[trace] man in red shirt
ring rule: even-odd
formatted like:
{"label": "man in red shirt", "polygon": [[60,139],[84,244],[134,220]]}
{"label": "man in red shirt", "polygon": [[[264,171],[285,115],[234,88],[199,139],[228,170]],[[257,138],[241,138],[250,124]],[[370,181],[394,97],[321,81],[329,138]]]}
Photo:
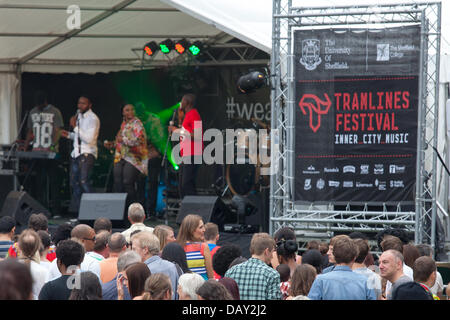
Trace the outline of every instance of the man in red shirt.
{"label": "man in red shirt", "polygon": [[195,181],[198,168],[202,161],[203,143],[202,137],[203,133],[202,128],[202,121],[200,115],[194,106],[195,98],[194,94],[185,94],[182,99],[180,107],[184,114],[181,130],[173,126],[169,126],[169,133],[177,132],[180,136],[180,154],[182,158],[182,162],[180,166],[180,178],[179,182],[180,188],[180,195],[182,199],[187,195],[195,195]]}

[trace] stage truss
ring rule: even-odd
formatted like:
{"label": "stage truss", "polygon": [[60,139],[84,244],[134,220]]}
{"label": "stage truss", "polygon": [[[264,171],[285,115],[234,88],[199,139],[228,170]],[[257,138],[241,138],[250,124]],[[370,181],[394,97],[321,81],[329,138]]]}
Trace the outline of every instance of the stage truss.
{"label": "stage truss", "polygon": [[[271,234],[283,226],[289,226],[295,229],[299,237],[329,237],[336,233],[357,231],[364,232],[378,232],[386,228],[401,228],[413,234],[415,243],[428,243],[435,247],[437,210],[436,200],[437,180],[437,156],[432,147],[437,147],[438,132],[439,64],[441,20],[441,3],[420,3],[381,5],[342,6],[311,8],[292,7],[292,0],[273,0],[273,38],[271,63],[272,87],[271,97],[272,109],[272,128],[278,133],[279,151],[272,154],[272,165],[277,169],[271,177],[270,202],[270,230]],[[293,201],[294,171],[294,118],[295,103],[293,35],[292,28],[343,27],[379,28],[419,23],[421,26],[421,66],[419,90],[418,133],[418,143],[415,208],[402,208],[401,204],[369,203],[360,204],[360,211],[351,210],[355,203],[348,203],[345,210],[336,211],[334,202],[324,206],[316,206],[312,204],[308,207],[295,205]],[[370,209],[373,204],[381,209],[375,212]]]}

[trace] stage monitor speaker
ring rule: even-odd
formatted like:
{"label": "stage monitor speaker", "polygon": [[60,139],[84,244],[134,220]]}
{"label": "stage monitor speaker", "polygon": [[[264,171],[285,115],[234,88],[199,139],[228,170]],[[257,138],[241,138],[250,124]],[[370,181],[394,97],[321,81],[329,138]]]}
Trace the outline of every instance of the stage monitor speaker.
{"label": "stage monitor speaker", "polygon": [[[13,190],[14,190],[14,182],[15,176],[11,174],[12,175],[5,175],[0,173],[0,208],[2,208],[5,201],[9,193]],[[0,161],[0,169],[1,167],[2,163]]]}
{"label": "stage monitor speaker", "polygon": [[6,198],[2,207],[1,216],[11,216],[16,219],[16,223],[20,226],[27,226],[29,218],[32,214],[37,213],[41,213],[45,214],[50,219],[50,212],[46,208],[33,198],[25,191],[11,191]]}
{"label": "stage monitor speaker", "polygon": [[104,217],[109,219],[113,222],[120,223],[124,221],[125,207],[126,205],[127,193],[83,193],[81,199],[78,220],[87,222],[90,221],[95,221],[97,218]]}
{"label": "stage monitor speaker", "polygon": [[222,201],[218,196],[185,196],[182,201],[176,220],[176,224],[180,224],[186,215],[193,214],[200,215],[203,219],[203,223],[212,222],[218,225],[220,231],[223,231],[223,227],[225,222],[227,212],[226,211],[227,209],[225,205]]}

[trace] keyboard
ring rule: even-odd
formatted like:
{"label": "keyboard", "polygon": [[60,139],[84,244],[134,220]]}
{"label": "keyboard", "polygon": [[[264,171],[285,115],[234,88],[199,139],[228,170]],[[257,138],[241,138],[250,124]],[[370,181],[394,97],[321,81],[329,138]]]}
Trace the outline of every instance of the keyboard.
{"label": "keyboard", "polygon": [[[21,159],[54,159],[57,157],[57,153],[53,152],[43,151],[15,151],[11,153],[11,157],[13,157]],[[0,156],[7,157],[9,156],[9,151],[0,151]]]}

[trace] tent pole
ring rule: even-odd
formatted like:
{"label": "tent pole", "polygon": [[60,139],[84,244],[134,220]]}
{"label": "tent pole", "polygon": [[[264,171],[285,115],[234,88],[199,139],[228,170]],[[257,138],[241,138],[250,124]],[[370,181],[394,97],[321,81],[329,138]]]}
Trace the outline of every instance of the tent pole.
{"label": "tent pole", "polygon": [[[21,95],[22,81],[22,65],[20,64],[16,64],[15,67],[15,74],[18,81],[18,83],[15,89],[16,93],[16,107],[15,105],[16,111],[16,119],[15,124],[16,128],[19,128],[21,116],[22,114],[22,99]],[[20,132],[17,132],[16,136],[19,136]]]}

